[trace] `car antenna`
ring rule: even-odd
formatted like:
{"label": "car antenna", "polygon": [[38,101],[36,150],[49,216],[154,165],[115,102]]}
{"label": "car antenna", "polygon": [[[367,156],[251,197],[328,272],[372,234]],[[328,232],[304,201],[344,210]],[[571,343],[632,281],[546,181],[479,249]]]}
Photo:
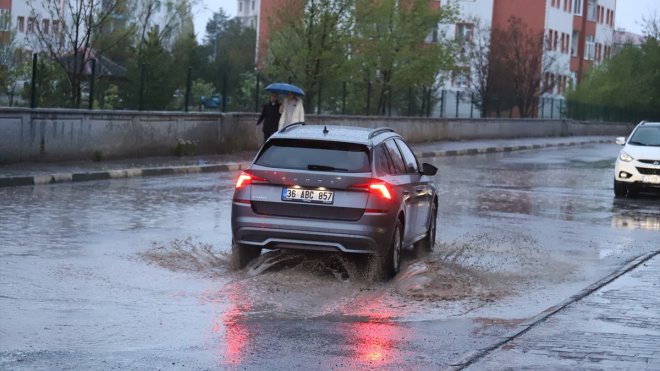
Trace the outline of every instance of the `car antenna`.
{"label": "car antenna", "polygon": [[323,134],[328,134],[329,132],[326,125],[325,127],[324,125]]}

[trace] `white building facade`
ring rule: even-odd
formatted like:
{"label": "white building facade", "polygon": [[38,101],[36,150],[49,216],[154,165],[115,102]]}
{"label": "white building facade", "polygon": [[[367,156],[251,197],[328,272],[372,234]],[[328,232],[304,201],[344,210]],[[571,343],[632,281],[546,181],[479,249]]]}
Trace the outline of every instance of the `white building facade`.
{"label": "white building facade", "polygon": [[[611,56],[614,39],[614,26],[617,1],[611,0],[441,0],[441,6],[450,4],[457,7],[459,12],[459,21],[452,25],[441,25],[440,28],[460,44],[464,40],[473,40],[477,32],[498,27],[505,27],[509,18],[513,16],[522,19],[533,32],[542,31],[545,39],[543,51],[544,71],[540,96],[539,117],[559,117],[563,106],[564,97],[568,89],[581,81],[586,71],[598,65]],[[443,117],[477,117],[479,111],[471,106],[469,96],[469,80],[475,78],[474,71],[464,70],[471,66],[458,64],[458,70],[443,76],[442,86],[445,91],[444,98],[436,111],[440,110]]]}

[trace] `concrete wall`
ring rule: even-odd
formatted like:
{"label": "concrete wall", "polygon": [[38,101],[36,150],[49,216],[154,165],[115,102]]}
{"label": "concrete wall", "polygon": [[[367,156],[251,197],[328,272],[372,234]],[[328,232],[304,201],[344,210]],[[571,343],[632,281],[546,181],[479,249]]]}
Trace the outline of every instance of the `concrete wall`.
{"label": "concrete wall", "polygon": [[[173,155],[178,139],[196,141],[196,154],[225,153],[257,149],[263,140],[261,128],[256,126],[257,114],[249,113],[198,113],[72,110],[58,109],[6,109],[0,109],[0,163],[27,161],[53,161],[90,159],[100,154],[105,159],[117,158]],[[350,125],[376,128],[386,126],[393,128],[412,143],[440,140],[459,140],[501,138],[542,137],[586,135],[628,135],[634,124],[622,124],[578,122],[570,120],[480,119],[456,119],[356,116],[307,115],[308,124]]]}

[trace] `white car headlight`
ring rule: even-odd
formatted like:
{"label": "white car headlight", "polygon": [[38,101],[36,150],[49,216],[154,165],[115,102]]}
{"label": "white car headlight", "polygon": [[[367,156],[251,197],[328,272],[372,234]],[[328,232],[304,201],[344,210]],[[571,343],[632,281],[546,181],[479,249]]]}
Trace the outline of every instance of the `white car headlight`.
{"label": "white car headlight", "polygon": [[621,151],[619,156],[620,160],[624,161],[625,162],[629,162],[633,160],[633,156],[632,158],[630,155],[623,151]]}

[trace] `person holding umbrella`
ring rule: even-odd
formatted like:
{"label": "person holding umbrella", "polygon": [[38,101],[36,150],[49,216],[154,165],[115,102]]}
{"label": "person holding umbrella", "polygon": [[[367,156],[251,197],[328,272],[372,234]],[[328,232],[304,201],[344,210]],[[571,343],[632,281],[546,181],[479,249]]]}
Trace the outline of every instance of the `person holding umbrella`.
{"label": "person holding umbrella", "polygon": [[304,122],[304,109],[302,99],[297,95],[292,92],[288,92],[287,96],[280,107],[280,111],[281,115],[279,122],[279,129],[293,123]]}
{"label": "person holding umbrella", "polygon": [[281,105],[278,99],[278,94],[275,92],[271,92],[271,96],[269,102],[263,105],[262,111],[259,117],[257,123],[257,127],[263,120],[263,126],[262,128],[264,136],[264,144],[272,134],[277,131],[280,120],[281,115],[280,110]]}
{"label": "person holding umbrella", "polygon": [[272,93],[278,93],[287,94],[287,97],[283,101],[280,107],[279,111],[281,114],[279,122],[278,130],[293,123],[304,122],[304,109],[302,100],[300,97],[304,96],[304,91],[300,88],[294,85],[286,83],[272,83],[266,87],[266,90]]}

